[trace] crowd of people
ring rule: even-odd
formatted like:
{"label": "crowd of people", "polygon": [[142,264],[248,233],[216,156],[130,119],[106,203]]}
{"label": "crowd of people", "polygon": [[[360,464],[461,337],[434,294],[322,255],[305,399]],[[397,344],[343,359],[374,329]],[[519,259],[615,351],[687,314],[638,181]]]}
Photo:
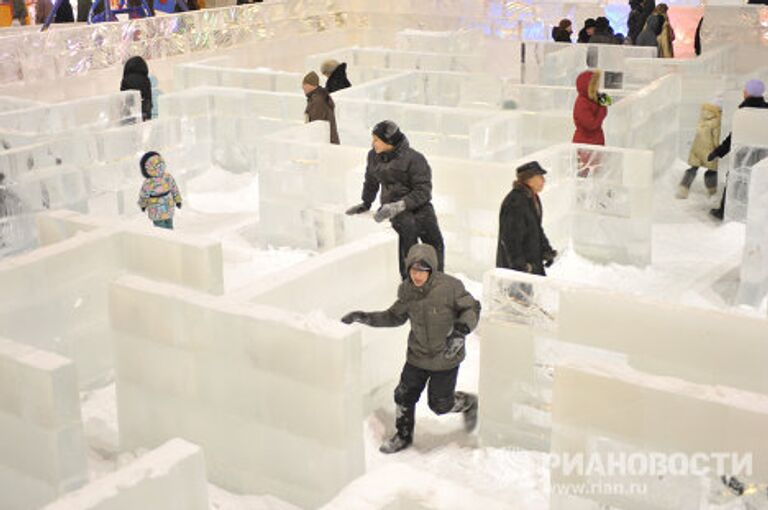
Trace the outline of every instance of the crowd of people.
{"label": "crowd of people", "polygon": [[[657,47],[659,57],[668,58],[674,57],[673,43],[675,39],[675,34],[668,16],[668,6],[663,3],[656,5],[654,0],[629,0],[630,10],[627,23],[628,32],[626,35],[615,31],[607,17],[587,18],[577,35],[577,43],[604,44],[622,44]],[[563,19],[552,30],[552,39],[557,42],[572,42],[573,28],[572,20]]]}

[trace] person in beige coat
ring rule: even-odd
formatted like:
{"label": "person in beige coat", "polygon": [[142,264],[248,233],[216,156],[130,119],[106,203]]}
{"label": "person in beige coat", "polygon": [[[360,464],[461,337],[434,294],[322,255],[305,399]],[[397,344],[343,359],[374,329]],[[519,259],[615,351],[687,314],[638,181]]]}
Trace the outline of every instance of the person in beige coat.
{"label": "person in beige coat", "polygon": [[700,167],[707,168],[704,177],[705,185],[710,196],[717,192],[717,160],[708,161],[708,155],[719,145],[722,112],[720,100],[716,99],[710,103],[706,103],[702,105],[696,133],[688,158],[689,169],[687,169],[680,183],[676,197],[683,199],[687,198],[692,183]]}
{"label": "person in beige coat", "polygon": [[675,33],[670,23],[668,12],[668,6],[662,2],[655,7],[654,14],[664,17],[661,32],[658,36],[658,49],[660,58],[674,58],[674,48],[673,44],[675,39]]}

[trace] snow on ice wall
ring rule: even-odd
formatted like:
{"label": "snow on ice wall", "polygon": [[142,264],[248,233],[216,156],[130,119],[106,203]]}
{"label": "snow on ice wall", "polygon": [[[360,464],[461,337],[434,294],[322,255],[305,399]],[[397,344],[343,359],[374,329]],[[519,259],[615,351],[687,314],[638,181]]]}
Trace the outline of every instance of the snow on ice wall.
{"label": "snow on ice wall", "polygon": [[[290,271],[277,275],[271,275],[262,282],[257,282],[247,290],[231,298],[311,315],[320,313],[334,321],[351,310],[385,310],[395,301],[399,284],[399,271],[397,263],[397,239],[394,233],[386,232],[369,236],[346,244],[291,267]],[[407,333],[405,328],[372,328],[355,326],[361,333],[362,359],[361,363],[362,375],[361,389],[364,415],[383,407],[391,406],[393,389],[397,384],[405,353]]]}
{"label": "snow on ice wall", "polygon": [[575,359],[579,361],[610,360],[615,363],[626,361],[632,367],[655,375],[680,377],[695,384],[728,387],[768,396],[768,382],[762,361],[768,354],[764,340],[768,337],[768,321],[724,312],[658,302],[626,295],[576,287],[564,282],[497,269],[487,272],[484,281],[484,312],[481,323],[480,393],[485,404],[481,406],[480,436],[487,445],[515,445],[548,451],[550,435],[550,407],[555,404],[552,383],[552,370],[563,362]]}
{"label": "snow on ice wall", "polygon": [[27,345],[0,338],[0,490],[4,510],[23,510],[40,507],[65,492],[77,488],[87,480],[86,452],[81,419],[77,379],[74,365],[70,360],[53,353],[36,349]]}
{"label": "snow on ice wall", "polygon": [[765,128],[768,123],[768,114],[765,110],[746,108],[737,111],[734,117],[732,150],[734,165],[729,175],[726,202],[726,219],[744,219],[746,223],[746,238],[741,268],[741,282],[738,295],[738,302],[758,307],[768,292],[768,222],[768,134]]}
{"label": "snow on ice wall", "polygon": [[221,293],[223,289],[221,247],[218,242],[195,239],[154,229],[132,229],[112,226],[109,221],[91,219],[72,212],[56,211],[38,217],[40,235],[45,246],[33,252],[0,261],[0,285],[5,291],[0,298],[0,333],[10,339],[62,354],[72,359],[76,364],[80,386],[87,387],[103,380],[113,365],[111,338],[108,325],[106,296],[108,284],[121,272],[127,270],[163,281],[169,281],[208,292]]}
{"label": "snow on ice wall", "polygon": [[198,446],[180,439],[172,439],[116,471],[102,477],[74,492],[65,495],[51,504],[45,506],[43,510],[135,510],[141,508],[171,510],[209,510],[205,464],[202,451]]}
{"label": "snow on ice wall", "polygon": [[[553,428],[552,453],[567,454],[597,455],[607,467],[611,456],[656,453],[691,455],[724,452],[741,456],[751,455],[751,473],[742,473],[737,477],[744,483],[762,481],[768,473],[768,446],[763,439],[768,422],[768,396],[721,387],[699,385],[681,379],[655,376],[616,364],[593,364],[586,366],[560,366],[555,369],[552,412]],[[552,490],[551,509],[556,510],[579,508],[601,508],[600,503],[633,510],[651,508],[668,510],[695,509],[709,494],[710,488],[698,476],[602,476],[598,473],[568,473],[556,465],[551,471],[552,484],[616,484],[625,488],[624,495],[617,491],[597,491],[589,496],[595,503],[577,507],[578,499],[565,496],[559,491]],[[646,483],[647,492],[633,494],[630,489],[632,483]],[[735,474],[735,469],[729,460],[726,469]],[[715,484],[717,474],[713,472],[709,475]],[[708,465],[715,468],[714,461]]]}
{"label": "snow on ice wall", "polygon": [[329,500],[336,492],[364,471],[361,383],[361,334],[335,320],[312,318],[266,306],[249,305],[127,275],[112,285],[110,293],[110,317],[118,339],[116,343],[118,416],[121,447],[125,449],[156,445],[176,435],[200,445],[204,450],[211,480],[229,490],[251,493],[269,493],[306,508],[314,508]]}

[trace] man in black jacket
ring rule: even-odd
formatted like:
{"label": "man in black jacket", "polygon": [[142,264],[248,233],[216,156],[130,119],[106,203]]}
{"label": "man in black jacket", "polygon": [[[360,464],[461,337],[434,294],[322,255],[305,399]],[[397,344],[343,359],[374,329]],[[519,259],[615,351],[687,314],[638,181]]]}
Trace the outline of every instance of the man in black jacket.
{"label": "man in black jacket", "polygon": [[542,227],[542,206],[538,195],[543,189],[546,171],[535,160],[517,168],[517,177],[512,190],[505,198],[501,206],[499,218],[499,235],[497,249],[496,266],[545,276],[545,267],[551,266],[557,254],[551,247]]}
{"label": "man in black jacket", "polygon": [[407,360],[402,371],[400,381],[394,392],[394,399],[397,406],[395,435],[383,443],[380,449],[381,453],[395,453],[411,445],[415,423],[415,406],[428,383],[428,405],[437,415],[464,412],[465,429],[470,432],[476,427],[478,400],[474,394],[455,391],[460,363],[465,359],[465,338],[477,325],[481,306],[465,288],[460,280],[436,270],[437,254],[431,246],[419,243],[410,249],[407,259],[409,278],[400,284],[396,301],[388,310],[377,312],[354,311],[347,314],[340,320],[348,325],[355,322],[374,327],[397,327],[410,320],[411,330],[408,337]]}
{"label": "man in black jacket", "polygon": [[359,214],[369,210],[381,186],[381,206],[373,216],[377,223],[388,219],[399,236],[399,267],[402,280],[408,277],[405,261],[408,252],[419,240],[434,247],[437,253],[437,271],[444,271],[444,242],[431,201],[432,184],[430,167],[423,155],[410,147],[407,139],[394,122],[386,120],[375,125],[372,135],[372,149],[368,154],[367,165],[362,195],[362,203],[347,209],[346,214],[350,215]]}
{"label": "man in black jacket", "polygon": [[[753,79],[746,82],[743,94],[744,99],[738,108],[756,108],[767,109],[768,105],[763,96],[765,92],[765,85],[761,80]],[[723,142],[709,154],[708,161],[712,161],[715,159],[724,157],[730,152],[732,136],[730,132]],[[726,193],[726,189],[724,188],[720,206],[719,208],[710,210],[710,214],[717,219],[722,220],[724,216]],[[752,164],[756,163],[757,161],[752,162]]]}
{"label": "man in black jacket", "polygon": [[342,89],[352,87],[346,75],[347,63],[340,63],[335,60],[327,60],[321,64],[321,72],[327,79],[325,88],[330,93],[332,93]]}

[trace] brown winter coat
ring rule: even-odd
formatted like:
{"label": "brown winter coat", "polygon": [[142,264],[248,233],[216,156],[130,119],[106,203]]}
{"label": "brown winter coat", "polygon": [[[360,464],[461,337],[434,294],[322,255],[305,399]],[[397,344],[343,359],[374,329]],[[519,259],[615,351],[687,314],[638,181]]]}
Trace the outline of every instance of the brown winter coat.
{"label": "brown winter coat", "polygon": [[307,106],[305,112],[306,122],[319,121],[317,120],[330,122],[330,142],[335,145],[340,143],[335,116],[335,104],[327,90],[319,86],[307,95]]}
{"label": "brown winter coat", "polygon": [[721,117],[722,113],[720,107],[712,104],[703,104],[701,110],[700,116],[695,137],[689,153],[688,164],[692,167],[705,167],[711,170],[717,170],[718,166],[718,160],[707,161],[708,155],[718,146],[720,138],[721,122]]}
{"label": "brown winter coat", "polygon": [[659,12],[655,13],[663,16],[664,20],[661,33],[657,38],[658,44],[658,56],[662,58],[674,58],[674,48],[673,43],[675,39],[675,33],[669,21],[668,15],[664,13]]}
{"label": "brown winter coat", "polygon": [[461,324],[471,331],[476,327],[479,318],[480,304],[465,289],[461,281],[437,270],[438,264],[436,250],[429,244],[416,244],[409,251],[406,261],[406,268],[418,261],[424,261],[432,270],[429,280],[420,288],[416,287],[409,278],[403,281],[400,285],[396,302],[386,311],[370,313],[368,325],[376,327],[388,327],[399,326],[410,320],[411,330],[408,337],[407,358],[408,363],[424,370],[437,371],[451,370],[460,364],[466,355],[463,348],[454,358],[446,359],[443,354],[447,345],[447,338],[456,324]]}

